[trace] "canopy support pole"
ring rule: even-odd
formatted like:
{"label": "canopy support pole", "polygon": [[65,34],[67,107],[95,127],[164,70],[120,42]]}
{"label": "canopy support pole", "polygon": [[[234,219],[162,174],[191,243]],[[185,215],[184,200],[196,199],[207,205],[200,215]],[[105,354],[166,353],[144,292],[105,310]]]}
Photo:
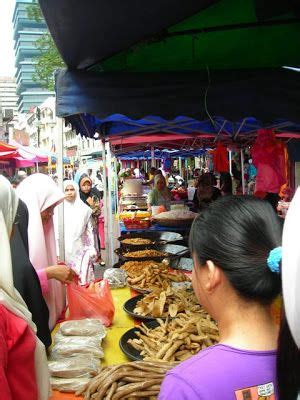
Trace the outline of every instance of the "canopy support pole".
{"label": "canopy support pole", "polygon": [[36,162],[36,171],[38,174],[39,170],[39,164],[40,163]]}
{"label": "canopy support pole", "polygon": [[153,146],[151,146],[151,167],[155,167],[155,151]]}
{"label": "canopy support pole", "polygon": [[[64,172],[63,167],[63,151],[64,129],[64,122],[63,118],[57,118],[56,129],[56,139],[57,159],[56,168],[58,176],[58,185],[64,192],[63,183]],[[59,248],[59,257],[60,261],[65,261],[65,252],[64,229],[64,201],[58,205],[58,226]]]}
{"label": "canopy support pole", "polygon": [[232,150],[229,150],[229,168],[230,174],[232,177]]}
{"label": "canopy support pole", "polygon": [[[118,162],[116,156],[114,156],[114,170],[115,188],[114,186],[115,194],[115,211],[117,215],[119,212],[119,205],[118,188],[118,170],[117,165],[118,167]],[[119,224],[118,225],[119,227]]]}
{"label": "canopy support pole", "polygon": [[107,201],[108,223],[108,236],[109,246],[107,250],[108,256],[108,265],[112,267],[114,263],[114,236],[113,223],[112,200],[112,164],[110,144],[107,140],[107,142],[105,142],[106,158],[107,172],[107,186],[108,192]]}
{"label": "canopy support pole", "polygon": [[245,183],[244,166],[244,155],[243,150],[242,148],[240,152],[241,158],[241,169],[242,185],[242,190],[244,196],[245,194]]}
{"label": "canopy support pole", "polygon": [[108,236],[108,215],[107,206],[108,202],[107,195],[107,176],[106,171],[107,173],[106,164],[105,143],[105,141],[101,139],[101,150],[102,154],[103,172],[103,184],[103,204],[104,224],[104,229],[105,245],[104,245],[106,252],[106,263],[108,260],[108,253],[109,249]]}
{"label": "canopy support pole", "polygon": [[182,161],[180,156],[179,159],[179,174],[182,178]]}

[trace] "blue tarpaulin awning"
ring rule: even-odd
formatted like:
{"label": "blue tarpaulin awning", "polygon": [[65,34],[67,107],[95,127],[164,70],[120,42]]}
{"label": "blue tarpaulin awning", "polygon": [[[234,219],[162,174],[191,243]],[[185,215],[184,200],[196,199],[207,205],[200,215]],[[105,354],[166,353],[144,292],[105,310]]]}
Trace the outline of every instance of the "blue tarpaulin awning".
{"label": "blue tarpaulin awning", "polygon": [[273,70],[210,71],[209,80],[207,74],[196,72],[164,73],[107,73],[99,74],[90,72],[61,70],[56,73],[57,115],[64,118],[83,136],[94,137],[97,131],[101,136],[112,137],[131,135],[175,133],[182,134],[205,133],[222,134],[230,138],[242,137],[262,127],[274,127],[288,131],[299,131],[300,121],[300,72],[281,68]]}

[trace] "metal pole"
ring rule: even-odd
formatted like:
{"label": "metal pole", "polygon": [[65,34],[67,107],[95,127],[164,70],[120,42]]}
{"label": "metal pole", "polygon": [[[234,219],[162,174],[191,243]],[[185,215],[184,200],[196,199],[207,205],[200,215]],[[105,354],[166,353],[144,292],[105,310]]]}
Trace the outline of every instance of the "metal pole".
{"label": "metal pole", "polygon": [[[64,128],[64,122],[62,118],[57,118],[56,129],[56,142],[57,160],[56,167],[58,178],[58,185],[63,192],[63,179],[64,175],[63,170],[63,151],[64,131],[63,126]],[[65,261],[65,253],[64,230],[64,201],[58,207],[58,223],[59,245],[59,255],[60,261]]]}
{"label": "metal pole", "polygon": [[109,266],[113,266],[114,256],[114,240],[113,223],[112,202],[112,167],[111,156],[110,143],[106,141],[105,145],[106,153],[106,161],[108,170],[108,202],[107,206],[108,216],[108,233],[109,245],[108,254]]}
{"label": "metal pole", "polygon": [[229,150],[229,168],[231,176],[232,176],[232,150]]}
{"label": "metal pole", "polygon": [[151,167],[155,167],[155,151],[153,146],[151,146]]}
{"label": "metal pole", "polygon": [[118,170],[117,168],[118,162],[116,157],[114,157],[114,166],[115,184],[115,194],[116,214],[120,213],[119,212],[119,206],[118,189]]}
{"label": "metal pole", "polygon": [[180,156],[179,159],[179,175],[182,176],[182,161]]}
{"label": "metal pole", "polygon": [[241,156],[241,170],[242,182],[242,186],[243,194],[245,194],[245,184],[244,167],[244,157],[243,150],[242,148],[240,152]]}
{"label": "metal pole", "polygon": [[101,139],[101,150],[102,154],[103,172],[103,178],[104,182],[103,189],[103,201],[104,221],[104,229],[105,241],[106,257],[106,261],[108,261],[108,252],[109,248],[108,237],[108,221],[107,202],[108,204],[107,195],[107,185],[106,164],[105,145],[105,141]]}

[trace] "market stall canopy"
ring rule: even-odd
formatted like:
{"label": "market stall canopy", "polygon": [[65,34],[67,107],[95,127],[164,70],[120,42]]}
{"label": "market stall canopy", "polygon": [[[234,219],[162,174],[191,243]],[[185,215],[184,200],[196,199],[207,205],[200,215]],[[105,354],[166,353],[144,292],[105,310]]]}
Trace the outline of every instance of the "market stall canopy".
{"label": "market stall canopy", "polygon": [[299,45],[298,40],[300,33],[300,3],[295,1],[288,1],[282,6],[282,0],[245,0],[241,1],[233,0],[222,0],[177,24],[156,35],[148,41],[141,41],[137,44],[105,60],[101,60],[92,70],[103,71],[120,71],[143,72],[193,70],[214,69],[267,68],[279,67],[284,65],[299,66],[300,62]]}
{"label": "market stall canopy", "polygon": [[232,0],[154,0],[141,2],[137,0],[89,0],[84,2],[76,0],[38,0],[51,34],[68,68],[84,69],[94,66],[99,71],[125,70],[130,71],[146,71],[199,70],[207,67],[224,69],[237,68],[278,67],[284,65],[300,66],[300,57],[297,38],[300,32],[299,15],[299,3],[292,0],[247,0],[240,1]]}
{"label": "market stall canopy", "polygon": [[[176,150],[171,151],[166,149],[162,150],[155,150],[154,155],[154,159],[160,159],[168,157],[171,158],[179,158],[198,157],[207,153],[207,149],[187,150],[182,150],[178,151]],[[121,152],[116,154],[117,158],[121,160],[152,160],[151,150],[146,151],[141,151]]]}
{"label": "market stall canopy", "polygon": [[14,156],[18,156],[17,147],[14,146],[3,142],[0,142],[0,160],[4,160],[12,158]]}
{"label": "market stall canopy", "polygon": [[183,1],[173,0],[153,0],[149,1],[131,0],[90,0],[86,1],[70,0],[39,0],[42,11],[51,34],[67,66],[71,68],[85,68],[128,48],[139,41],[147,39],[155,34],[164,30],[216,2],[216,0],[187,0]]}
{"label": "market stall canopy", "polygon": [[[46,153],[41,150],[40,149],[28,146],[24,146],[19,143],[15,141],[11,141],[11,144],[15,146],[18,150],[19,157],[17,159],[20,161],[25,160],[30,161],[34,164],[34,163],[43,162],[48,162],[48,157]],[[25,162],[24,165],[25,167]]]}
{"label": "market stall canopy", "polygon": [[274,69],[215,71],[189,72],[185,71],[168,73],[95,73],[84,71],[59,70],[56,74],[56,112],[75,128],[77,132],[85,136],[94,137],[96,132],[106,136],[118,136],[160,133],[192,134],[209,133],[217,136],[222,133],[235,139],[237,135],[247,135],[264,126],[281,128],[287,131],[300,131],[300,72],[293,70],[280,68]]}

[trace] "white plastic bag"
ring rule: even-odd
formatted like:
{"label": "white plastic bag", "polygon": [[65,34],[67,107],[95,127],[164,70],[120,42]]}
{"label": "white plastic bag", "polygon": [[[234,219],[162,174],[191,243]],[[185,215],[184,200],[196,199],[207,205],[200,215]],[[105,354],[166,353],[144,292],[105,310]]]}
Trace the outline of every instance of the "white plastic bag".
{"label": "white plastic bag", "polygon": [[103,279],[104,279],[108,280],[110,288],[112,289],[125,287],[127,284],[127,274],[123,269],[113,268],[109,268],[104,271]]}
{"label": "white plastic bag", "polygon": [[51,355],[51,360],[57,360],[66,357],[73,357],[79,355],[89,355],[95,358],[99,359],[104,357],[104,352],[100,346],[87,344],[77,343],[68,343],[60,342],[55,344],[52,350]]}
{"label": "white plastic bag", "polygon": [[92,336],[66,336],[61,334],[61,332],[57,332],[57,333],[54,338],[54,343],[57,344],[62,344],[60,343],[67,344],[76,344],[80,345],[80,344],[84,345],[86,344],[97,347],[101,346],[102,338],[100,335]]}
{"label": "white plastic bag", "polygon": [[102,336],[102,338],[106,336],[106,331],[104,326],[100,320],[96,319],[82,319],[80,320],[75,320],[67,321],[63,322],[60,326],[60,331],[63,335],[70,336],[68,335],[81,336],[93,336],[98,335]]}
{"label": "white plastic bag", "polygon": [[100,364],[100,360],[91,356],[82,355],[54,361],[49,361],[48,364],[50,375],[54,377],[68,378],[91,377],[97,375],[101,369]]}
{"label": "white plastic bag", "polygon": [[50,377],[50,381],[52,389],[54,390],[58,390],[62,392],[76,392],[80,390],[83,390],[89,382],[90,378],[87,377],[83,378],[74,378],[68,379],[64,378]]}

